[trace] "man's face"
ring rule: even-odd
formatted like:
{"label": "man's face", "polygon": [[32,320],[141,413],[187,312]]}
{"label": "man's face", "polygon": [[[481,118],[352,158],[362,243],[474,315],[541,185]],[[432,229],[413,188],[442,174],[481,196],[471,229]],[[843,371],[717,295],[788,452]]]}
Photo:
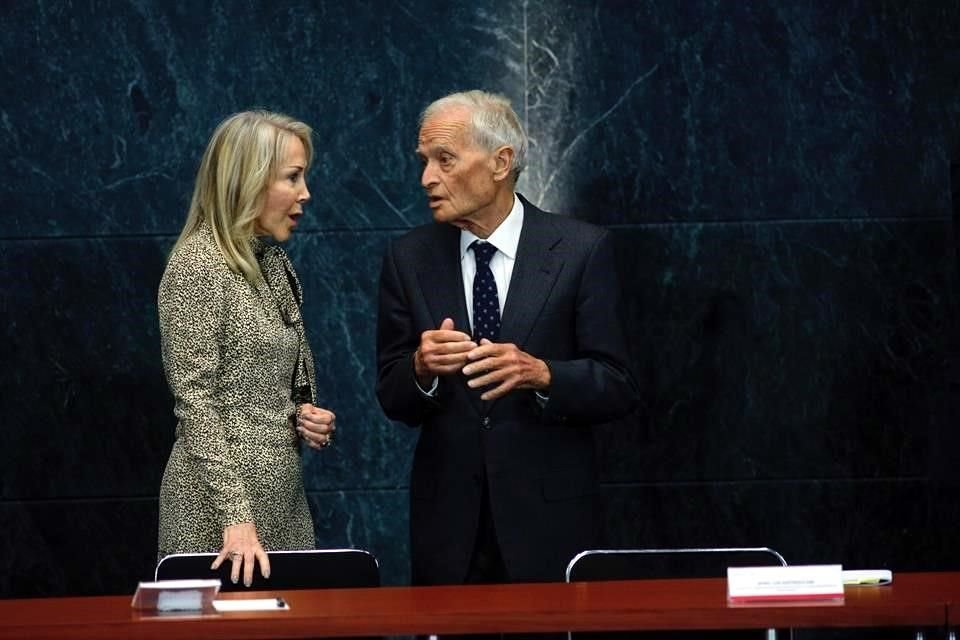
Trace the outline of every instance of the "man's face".
{"label": "man's face", "polygon": [[435,221],[449,223],[457,227],[473,231],[485,228],[488,221],[497,215],[492,206],[498,190],[503,185],[494,180],[494,170],[496,166],[494,155],[473,144],[469,134],[469,109],[462,107],[451,107],[425,120],[419,134],[417,152],[423,164],[421,183],[426,192]]}

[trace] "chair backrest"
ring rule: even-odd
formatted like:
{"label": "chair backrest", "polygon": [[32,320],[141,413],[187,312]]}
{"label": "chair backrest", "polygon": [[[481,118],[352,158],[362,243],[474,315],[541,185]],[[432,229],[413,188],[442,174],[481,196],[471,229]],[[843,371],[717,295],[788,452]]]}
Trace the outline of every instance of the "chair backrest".
{"label": "chair backrest", "polygon": [[272,575],[268,580],[262,577],[259,566],[255,568],[253,584],[248,588],[244,586],[242,580],[234,585],[230,579],[232,565],[228,558],[216,571],[209,569],[217,554],[209,553],[174,554],[164,557],[158,564],[155,571],[155,579],[220,578],[222,583],[221,591],[256,590],[379,587],[380,583],[379,567],[376,558],[367,551],[355,549],[325,549],[298,551],[268,551]]}
{"label": "chair backrest", "polygon": [[732,548],[689,548],[589,550],[580,553],[569,562],[566,571],[567,582],[580,581],[619,580],[653,578],[725,577],[727,567],[762,566],[786,566],[787,562],[780,553],[767,547],[736,547]]}
{"label": "chair backrest", "polygon": [[[735,547],[731,548],[683,548],[590,550],[579,553],[569,562],[566,571],[566,582],[586,581],[673,578],[692,578],[725,577],[727,567],[760,566],[787,566],[787,561],[776,551],[767,547]],[[633,640],[644,638],[659,640],[702,640],[707,637],[716,640],[742,640],[749,638],[776,640],[779,633],[774,629],[747,631],[742,630],[699,632],[664,632],[617,634],[602,633],[586,634],[567,634],[571,640],[588,640],[627,637]],[[786,637],[792,638],[792,630],[788,630]]]}

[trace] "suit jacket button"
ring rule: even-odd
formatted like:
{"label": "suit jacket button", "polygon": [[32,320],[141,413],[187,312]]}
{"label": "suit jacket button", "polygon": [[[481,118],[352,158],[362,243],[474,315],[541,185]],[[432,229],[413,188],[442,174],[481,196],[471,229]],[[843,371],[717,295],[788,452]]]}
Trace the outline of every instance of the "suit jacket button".
{"label": "suit jacket button", "polygon": [[482,421],[482,424],[483,428],[488,430],[491,429],[491,421],[489,417],[484,417]]}

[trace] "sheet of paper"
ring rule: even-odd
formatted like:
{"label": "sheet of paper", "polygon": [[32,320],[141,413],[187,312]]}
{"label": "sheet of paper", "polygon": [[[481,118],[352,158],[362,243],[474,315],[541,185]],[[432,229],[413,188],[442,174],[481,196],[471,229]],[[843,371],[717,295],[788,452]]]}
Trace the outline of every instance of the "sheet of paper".
{"label": "sheet of paper", "polygon": [[229,600],[223,599],[213,601],[213,606],[217,611],[222,612],[254,611],[289,610],[289,605],[281,598],[269,598],[265,599],[233,599]]}
{"label": "sheet of paper", "polygon": [[843,570],[842,575],[844,585],[871,586],[882,586],[892,583],[892,571],[888,570]]}

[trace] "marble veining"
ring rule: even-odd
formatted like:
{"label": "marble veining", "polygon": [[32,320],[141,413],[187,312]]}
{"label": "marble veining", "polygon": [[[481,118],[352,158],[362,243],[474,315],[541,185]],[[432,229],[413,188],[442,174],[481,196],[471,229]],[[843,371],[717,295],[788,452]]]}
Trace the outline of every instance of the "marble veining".
{"label": "marble veining", "polygon": [[[609,226],[616,233],[633,364],[640,380],[642,405],[634,417],[597,429],[609,542],[631,546],[714,543],[772,544],[794,562],[835,561],[904,569],[952,567],[958,498],[958,405],[957,258],[950,162],[958,159],[960,11],[955,3],[639,1],[361,0],[353,3],[233,0],[106,3],[0,2],[0,225],[0,316],[4,317],[0,397],[6,420],[0,447],[0,597],[127,592],[152,573],[156,540],[156,493],[176,424],[160,361],[154,298],[167,251],[182,225],[199,157],[212,128],[228,113],[255,106],[289,112],[314,126],[317,145],[309,183],[314,198],[289,250],[304,283],[306,328],[317,358],[321,402],[336,410],[341,431],[332,450],[305,453],[305,479],[320,545],[368,547],[380,559],[386,585],[409,581],[406,488],[416,431],[385,420],[374,398],[376,291],[381,256],[388,239],[429,219],[415,155],[418,113],[432,99],[455,89],[484,87],[510,96],[531,135],[531,149],[519,189],[544,208]],[[88,548],[96,566],[70,550]]]}

